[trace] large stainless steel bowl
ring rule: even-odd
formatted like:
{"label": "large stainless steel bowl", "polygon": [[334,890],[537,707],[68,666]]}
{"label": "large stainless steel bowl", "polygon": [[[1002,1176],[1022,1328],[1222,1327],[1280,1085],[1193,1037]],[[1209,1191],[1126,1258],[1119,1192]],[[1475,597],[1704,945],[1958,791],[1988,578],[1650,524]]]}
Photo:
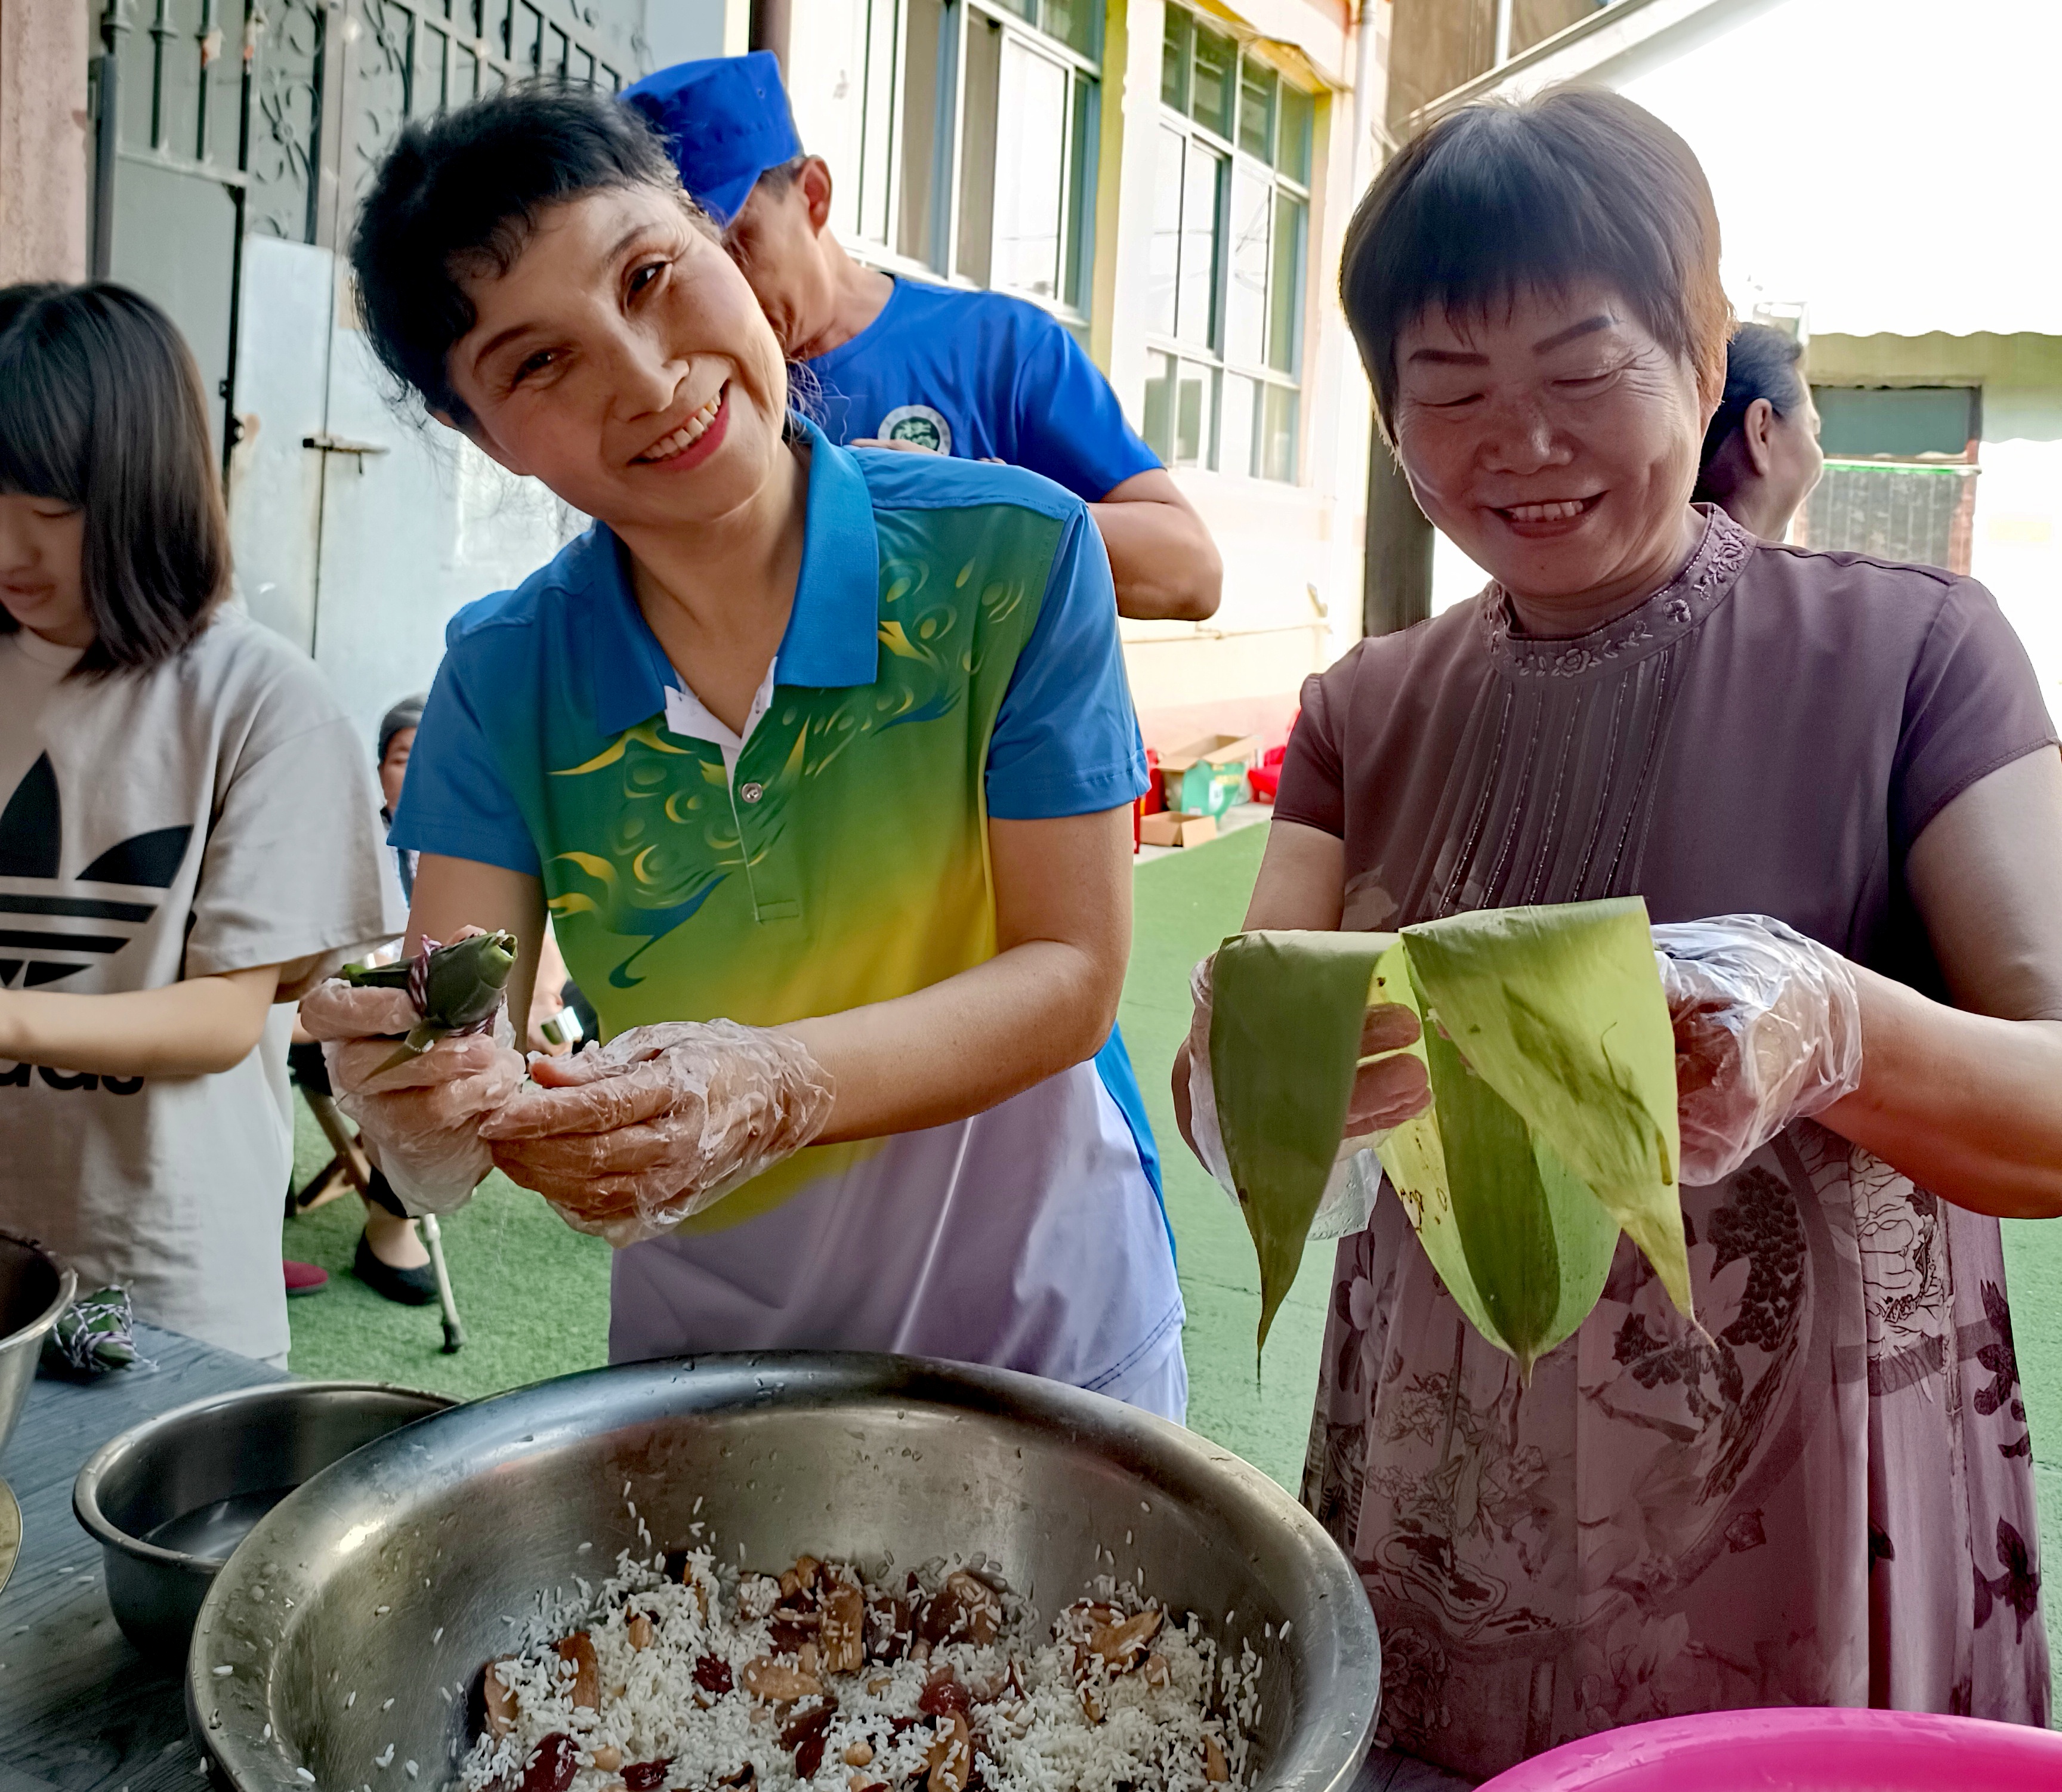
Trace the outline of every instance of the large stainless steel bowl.
{"label": "large stainless steel bowl", "polygon": [[126,1635],[144,1654],[181,1657],[208,1586],[260,1515],[309,1477],[366,1444],[454,1404],[444,1396],[370,1382],[286,1381],[213,1396],[166,1413],[114,1438],[90,1457],[74,1481],[74,1510],[80,1523],[102,1546],[108,1601]]}
{"label": "large stainless steel bowl", "polygon": [[208,1592],[188,1659],[187,1698],[196,1739],[239,1792],[306,1792],[384,1784],[375,1759],[419,1763],[423,1792],[446,1781],[465,1744],[466,1690],[547,1594],[603,1578],[619,1552],[688,1544],[696,1521],[728,1560],[777,1568],[802,1552],[915,1564],[940,1556],[986,1554],[1049,1619],[1101,1573],[1144,1574],[1144,1589],[1177,1610],[1194,1610],[1224,1644],[1250,1640],[1263,1658],[1258,1785],[1302,1792],[1342,1792],[1366,1753],[1381,1682],[1376,1629],[1354,1570],[1316,1521],[1258,1471],[1195,1434],[1101,1397],[1019,1374],[905,1358],[783,1353],[629,1365],[553,1381],[441,1414],[370,1445],[310,1481],[262,1520]]}
{"label": "large stainless steel bowl", "polygon": [[76,1293],[76,1274],[34,1241],[10,1232],[0,1231],[0,1453],[3,1455],[33,1380],[43,1339]]}

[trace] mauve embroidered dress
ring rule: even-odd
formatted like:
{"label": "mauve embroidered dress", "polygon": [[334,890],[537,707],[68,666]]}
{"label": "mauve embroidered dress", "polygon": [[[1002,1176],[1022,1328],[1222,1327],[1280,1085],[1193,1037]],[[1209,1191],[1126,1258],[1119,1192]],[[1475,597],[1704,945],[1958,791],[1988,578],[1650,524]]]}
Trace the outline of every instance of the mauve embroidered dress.
{"label": "mauve embroidered dress", "polygon": [[[1619,1724],[1725,1706],[1864,1703],[2044,1724],[2049,1693],[2030,1441],[2016,1369],[1997,1222],[1948,1205],[1831,1132],[1799,1122],[1721,1185],[1683,1191],[1700,1337],[1623,1238],[1599,1308],[1519,1391],[1514,1365],[1466,1326],[1387,1190],[1364,1232],[1340,1242],[1303,1496],[1358,1565],[1383,1632],[1383,1740],[1462,1774],[1484,1777],[1568,1738]],[[1683,571],[1635,611],[1588,636],[1550,642],[1517,635],[1496,587],[1406,633],[1365,641],[1306,686],[1275,814],[1343,838],[1347,928],[1385,928],[1466,909],[1639,893],[1656,922],[1766,912],[1879,972],[1937,994],[1940,977],[1902,880],[1907,849],[1940,808],[1984,774],[2056,741],[2028,657],[1987,591],[1946,572],[1763,543],[1715,511]]]}

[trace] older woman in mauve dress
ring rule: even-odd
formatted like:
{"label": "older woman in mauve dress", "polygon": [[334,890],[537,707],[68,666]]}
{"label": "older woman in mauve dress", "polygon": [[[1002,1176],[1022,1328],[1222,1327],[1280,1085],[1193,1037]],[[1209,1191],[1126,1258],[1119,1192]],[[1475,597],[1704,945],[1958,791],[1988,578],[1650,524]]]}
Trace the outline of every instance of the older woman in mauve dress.
{"label": "older woman in mauve dress", "polygon": [[[2016,1364],[1997,1217],[2062,1213],[2062,763],[2030,663],[1986,590],[1949,572],[1761,542],[1716,509],[1691,505],[1701,436],[1722,391],[1728,318],[1709,189],[1686,145],[1619,96],[1562,89],[1518,106],[1477,105],[1438,121],[1384,170],[1348,233],[1342,291],[1386,429],[1424,512],[1495,579],[1480,595],[1404,634],[1364,641],[1306,687],[1249,928],[1384,929],[1469,909],[1640,894],[1656,924],[1747,914],[1787,923],[1847,988],[1863,1039],[1857,1085],[1813,1118],[1794,1118],[1718,1182],[1682,1189],[1699,1330],[1679,1316],[1627,1239],[1595,1313],[1519,1387],[1515,1365],[1470,1330],[1386,1189],[1366,1230],[1341,1242],[1303,1495],[1356,1562],[1383,1631],[1383,1740],[1470,1778],[1607,1726],[1720,1707],[1867,1704],[2044,1724],[2049,1685],[2028,1426]],[[1405,1059],[1387,1095],[1391,1121],[1423,1101],[1422,1072]]]}

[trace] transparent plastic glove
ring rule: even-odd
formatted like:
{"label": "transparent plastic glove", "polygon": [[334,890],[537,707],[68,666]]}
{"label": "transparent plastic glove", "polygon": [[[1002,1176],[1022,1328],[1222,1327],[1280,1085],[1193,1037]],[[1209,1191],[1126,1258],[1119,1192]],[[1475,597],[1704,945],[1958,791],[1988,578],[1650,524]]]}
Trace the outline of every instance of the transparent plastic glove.
{"label": "transparent plastic glove", "polygon": [[667,1232],[809,1143],[829,1117],[833,1081],[799,1040],[783,1033],[722,1021],[661,1024],[629,1029],[608,1044],[560,1058],[533,1057],[532,1077],[481,1129],[497,1165],[517,1182],[544,1196],[570,1225],[622,1247]]}
{"label": "transparent plastic glove", "polygon": [[[1414,1056],[1363,1066],[1356,1079],[1338,1156],[1309,1234],[1318,1240],[1347,1236],[1365,1228],[1381,1183],[1379,1165],[1365,1154],[1377,1138],[1430,1107],[1432,1096],[1423,1064]],[[1195,965],[1190,976],[1193,1010],[1188,1064],[1191,1131],[1197,1156],[1235,1205],[1239,1200],[1222,1138],[1210,1059],[1211,958]],[[1369,1008],[1360,1048],[1364,1056],[1392,1052],[1414,1043],[1422,1031],[1416,1015],[1402,1004],[1382,1003]]]}
{"label": "transparent plastic glove", "polygon": [[1863,1064],[1859,990],[1851,966],[1839,955],[1767,916],[1725,916],[1651,929],[1675,1034],[1683,1183],[1694,1187],[1720,1181],[1792,1121],[1819,1113],[1858,1087]]}
{"label": "transparent plastic glove", "polygon": [[381,1169],[411,1213],[447,1213],[463,1205],[492,1165],[491,1156],[479,1135],[479,1121],[507,1100],[523,1083],[524,1068],[503,1009],[496,1015],[493,1033],[444,1038],[408,1061],[383,1069],[395,1052],[396,1040],[420,1018],[406,991],[355,988],[336,978],[317,985],[299,1004],[303,1028],[320,1041],[339,1106],[375,1148]]}

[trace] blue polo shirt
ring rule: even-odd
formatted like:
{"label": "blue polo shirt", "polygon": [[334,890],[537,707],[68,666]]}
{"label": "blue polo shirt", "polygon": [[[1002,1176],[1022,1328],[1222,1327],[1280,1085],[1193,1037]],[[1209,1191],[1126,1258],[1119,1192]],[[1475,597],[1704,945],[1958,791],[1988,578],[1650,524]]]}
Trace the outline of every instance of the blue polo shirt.
{"label": "blue polo shirt", "polygon": [[[1144,786],[1143,760],[1122,670],[1106,555],[1081,501],[1030,473],[923,456],[836,448],[813,428],[803,559],[788,630],[741,736],[708,713],[670,663],[637,607],[623,546],[600,524],[521,586],[459,613],[418,734],[392,837],[398,846],[500,865],[542,878],[563,954],[610,1035],[640,1023],[720,1017],[767,1027],[909,993],[981,963],[997,949],[987,820],[1060,816],[1119,807]],[[618,1253],[611,1349],[619,1359],[718,1349],[825,1347],[911,1351],[1016,1366],[1089,1386],[1113,1386],[1177,1331],[1181,1315],[1149,1132],[1121,1040],[986,1114],[923,1133],[804,1150],[666,1237]]]}
{"label": "blue polo shirt", "polygon": [[884,311],[850,341],[802,365],[796,396],[836,442],[875,438],[901,439],[957,458],[999,460],[1041,474],[1089,503],[1098,502],[1124,480],[1162,463],[1125,420],[1110,385],[1068,331],[1049,313],[1019,298],[897,279]]}

